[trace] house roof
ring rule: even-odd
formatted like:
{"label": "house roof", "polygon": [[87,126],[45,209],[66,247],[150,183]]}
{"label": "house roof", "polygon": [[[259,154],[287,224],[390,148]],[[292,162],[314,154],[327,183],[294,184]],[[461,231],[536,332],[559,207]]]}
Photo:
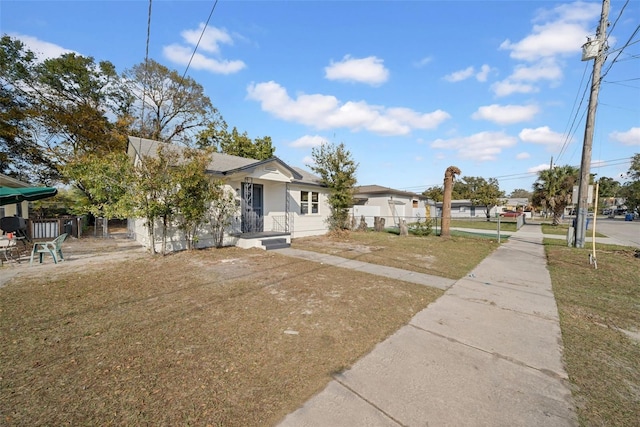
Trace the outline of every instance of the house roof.
{"label": "house roof", "polygon": [[294,180],[295,183],[306,184],[321,186],[327,186],[322,182],[321,178],[305,170],[298,167],[292,167],[300,176],[300,178]]}
{"label": "house roof", "polygon": [[[303,184],[322,185],[320,178],[302,169],[290,166],[276,156],[265,160],[260,160],[236,156],[220,153],[212,153],[210,162],[207,168],[207,172],[227,176],[237,172],[249,171],[257,167],[271,163],[276,164],[289,171],[294,182]],[[158,148],[163,145],[175,150],[180,151],[184,150],[186,147],[138,137],[129,136],[129,146],[128,150],[130,155],[134,154],[149,156],[156,156]]]}
{"label": "house roof", "polygon": [[[473,206],[473,202],[469,199],[454,199],[456,200],[451,200],[451,206],[454,207],[469,206]],[[437,208],[438,207],[442,207],[444,202],[440,201],[436,203]],[[485,207],[483,206],[476,206],[479,207]]]}
{"label": "house roof", "polygon": [[2,186],[14,188],[28,187],[32,186],[29,184],[12,177],[2,174],[0,174],[0,185]]}
{"label": "house roof", "polygon": [[377,185],[367,185],[355,187],[354,192],[356,197],[360,196],[369,195],[386,195],[384,194],[403,196],[422,199],[427,199],[427,197],[417,193],[394,189]]}

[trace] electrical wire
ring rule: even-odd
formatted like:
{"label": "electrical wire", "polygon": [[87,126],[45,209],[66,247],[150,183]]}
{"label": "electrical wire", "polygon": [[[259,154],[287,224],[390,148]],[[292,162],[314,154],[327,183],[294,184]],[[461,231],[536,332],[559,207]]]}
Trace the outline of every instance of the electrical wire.
{"label": "electrical wire", "polygon": [[219,0],[215,0],[211,10],[204,26],[197,43],[193,51],[186,68],[182,76],[181,80],[181,84],[183,82],[187,72],[196,53],[200,43],[208,26],[208,25],[216,7]]}
{"label": "electrical wire", "polygon": [[[586,98],[587,89],[589,86],[589,81],[591,80],[590,77],[588,81],[585,85],[581,100],[577,108],[576,109],[576,104],[578,96],[579,90],[576,94],[576,98],[574,100],[574,105],[571,111],[570,116],[574,116],[570,126],[568,130],[566,128],[564,133],[566,136],[562,146],[556,158],[559,160],[567,149],[569,144],[572,139],[573,134],[575,134],[577,127],[576,120],[578,116],[578,113]],[[585,78],[587,74],[588,64],[585,64],[585,66],[579,88],[583,85]],[[583,115],[584,118],[584,112]]]}
{"label": "electrical wire", "polygon": [[[531,172],[523,172],[492,177],[499,181],[510,181],[528,178],[536,176],[540,172],[535,171]],[[599,169],[623,165],[631,163],[633,157],[626,158],[621,158],[599,161],[596,165]],[[401,188],[407,191],[425,189],[442,185],[442,183],[437,183],[435,184],[427,184],[412,186],[405,186]],[[576,168],[579,168],[579,165],[571,165]]]}
{"label": "electrical wire", "polygon": [[[609,35],[614,31],[616,25],[623,13],[630,0],[627,0],[621,9],[616,19],[613,23],[609,31]],[[607,36],[607,40],[609,37],[609,36]]]}
{"label": "electrical wire", "polygon": [[604,79],[604,78],[611,69],[613,65],[618,59],[622,53],[627,47],[631,45],[631,42],[633,38],[640,30],[640,25],[638,25],[626,43],[618,50],[617,49],[617,54],[613,60],[611,62],[608,67],[602,75],[600,80]]}
{"label": "electrical wire", "polygon": [[[152,0],[149,0],[148,12],[147,21],[147,30],[145,51],[144,70],[143,85],[142,102],[140,130],[140,135],[144,135],[144,119],[145,107],[146,103],[145,100],[148,78],[148,61],[149,55],[150,35],[151,27],[152,5]],[[142,137],[139,137],[139,148],[138,152],[141,153],[141,141]]]}

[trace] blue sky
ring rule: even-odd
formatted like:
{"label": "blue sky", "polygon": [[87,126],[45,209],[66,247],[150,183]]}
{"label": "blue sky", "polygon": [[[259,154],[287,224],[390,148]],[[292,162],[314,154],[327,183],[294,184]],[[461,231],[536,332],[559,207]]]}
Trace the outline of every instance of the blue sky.
{"label": "blue sky", "polygon": [[[187,72],[203,87],[228,124],[253,137],[271,136],[278,157],[293,166],[303,166],[311,161],[311,148],[323,141],[345,144],[359,164],[357,179],[360,185],[374,184],[419,192],[432,185],[441,185],[445,169],[453,164],[462,170],[462,176],[496,177],[507,193],[518,187],[530,190],[538,171],[551,163],[580,165],[589,90],[586,86],[594,61],[581,61],[581,46],[596,33],[602,7],[602,2],[508,1],[218,1],[205,29],[214,1],[179,1],[157,0],[152,2],[149,57],[183,74],[199,38],[203,37]],[[0,32],[22,39],[31,49],[47,57],[70,51],[114,63],[120,73],[145,59],[149,1],[19,1],[3,0],[0,4]],[[640,152],[640,38],[640,1],[612,0],[609,18],[609,57],[604,66],[594,135],[591,172],[621,180],[633,154]]]}

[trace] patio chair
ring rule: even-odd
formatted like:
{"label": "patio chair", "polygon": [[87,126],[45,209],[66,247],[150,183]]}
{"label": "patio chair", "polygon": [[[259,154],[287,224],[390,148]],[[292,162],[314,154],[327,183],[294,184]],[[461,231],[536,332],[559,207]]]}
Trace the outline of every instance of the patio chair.
{"label": "patio chair", "polygon": [[50,254],[53,258],[55,265],[60,261],[64,261],[64,257],[62,251],[62,244],[67,236],[67,232],[59,236],[55,239],[51,241],[47,242],[35,242],[31,253],[30,264],[32,265],[35,254],[39,254],[39,262],[42,263],[45,254]]}

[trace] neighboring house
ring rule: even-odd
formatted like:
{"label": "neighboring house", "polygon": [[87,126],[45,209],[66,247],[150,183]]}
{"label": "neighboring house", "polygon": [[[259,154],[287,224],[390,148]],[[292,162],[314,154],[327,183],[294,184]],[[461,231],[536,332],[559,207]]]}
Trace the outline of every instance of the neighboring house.
{"label": "neighboring house", "polygon": [[[24,201],[19,203],[0,206],[0,218],[13,216],[15,215],[28,220],[29,214],[29,201]],[[29,184],[3,174],[0,174],[0,186],[12,188],[24,188],[32,186]]]}
{"label": "neighboring house", "polygon": [[498,212],[501,213],[508,211],[514,211],[518,212],[520,211],[528,218],[532,218],[532,208],[528,199],[526,198],[509,198],[504,200],[504,204],[498,207]]}
{"label": "neighboring house", "polygon": [[[476,205],[475,207],[470,199],[451,200],[451,218],[471,218],[482,217],[486,218],[486,207],[483,205]],[[494,206],[489,209],[489,214],[491,218],[496,217],[496,215],[507,211],[523,211],[529,207],[529,202],[527,198],[512,198],[503,200],[504,204],[498,206]],[[442,209],[442,202],[438,202],[437,207],[438,211],[437,215],[441,217]],[[529,218],[531,213],[528,212]]]}
{"label": "neighboring house", "polygon": [[[461,199],[457,200],[451,200],[451,218],[465,218],[486,217],[485,208],[484,206],[474,206],[470,199]],[[442,217],[442,210],[443,202],[436,202],[437,209],[437,213],[438,217]],[[491,213],[493,215],[494,210],[492,210]]]}
{"label": "neighboring house", "polygon": [[[213,178],[224,181],[226,191],[232,192],[235,198],[237,210],[225,234],[224,246],[263,247],[268,246],[262,242],[270,239],[290,243],[291,238],[325,234],[328,230],[327,218],[331,212],[327,203],[328,188],[320,183],[320,178],[302,169],[291,167],[276,157],[266,160],[257,160],[218,153],[214,153],[206,171]],[[155,156],[159,146],[164,145],[176,150],[182,150],[181,146],[129,136],[128,153],[135,163],[147,156]],[[144,219],[129,219],[129,231],[137,241],[146,246],[150,246],[148,234]],[[167,240],[167,250],[179,250],[187,248],[182,231],[173,228]],[[198,247],[208,247],[214,245],[212,234],[204,225],[198,237]],[[160,247],[161,241],[156,241],[156,248]],[[157,232],[156,239],[161,235]]]}
{"label": "neighboring house", "polygon": [[423,220],[427,217],[434,217],[436,213],[435,203],[424,196],[416,193],[404,191],[376,185],[367,185],[354,188],[354,198],[355,202],[350,214],[355,218],[358,224],[363,215],[368,226],[372,227],[374,223],[374,217],[381,217],[385,218],[386,226],[399,226],[399,219],[403,219],[409,223],[414,222],[420,219]]}

